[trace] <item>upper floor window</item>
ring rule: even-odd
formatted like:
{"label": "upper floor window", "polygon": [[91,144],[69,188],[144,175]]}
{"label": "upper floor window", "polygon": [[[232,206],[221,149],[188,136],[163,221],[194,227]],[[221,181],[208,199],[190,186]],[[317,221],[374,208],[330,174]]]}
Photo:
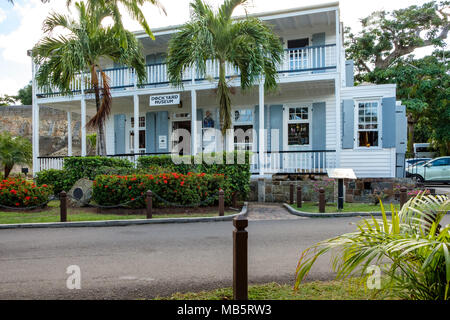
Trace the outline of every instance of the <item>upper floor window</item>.
{"label": "upper floor window", "polygon": [[300,106],[296,107],[289,107],[288,130],[288,146],[305,146],[310,145],[310,114],[311,108],[308,106]]}
{"label": "upper floor window", "polygon": [[380,147],[380,112],[379,108],[380,104],[378,101],[361,101],[357,103],[357,143],[358,143],[357,147],[364,148]]}

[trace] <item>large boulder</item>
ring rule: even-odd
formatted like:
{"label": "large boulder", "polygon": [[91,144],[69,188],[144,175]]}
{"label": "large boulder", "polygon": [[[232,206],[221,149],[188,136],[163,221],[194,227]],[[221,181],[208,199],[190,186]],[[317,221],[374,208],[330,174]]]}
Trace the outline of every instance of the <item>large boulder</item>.
{"label": "large boulder", "polygon": [[93,181],[88,179],[84,178],[77,181],[71,189],[68,194],[69,202],[73,207],[82,207],[87,205],[90,201],[92,197],[93,191]]}

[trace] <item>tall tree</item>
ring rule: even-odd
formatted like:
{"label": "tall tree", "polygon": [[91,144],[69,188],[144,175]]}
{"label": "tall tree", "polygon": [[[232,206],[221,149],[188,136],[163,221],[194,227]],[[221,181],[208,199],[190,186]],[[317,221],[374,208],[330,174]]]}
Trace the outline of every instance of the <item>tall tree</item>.
{"label": "tall tree", "polygon": [[361,20],[363,30],[357,34],[353,34],[350,29],[346,29],[347,40],[346,45],[347,56],[354,60],[357,71],[357,80],[364,80],[364,75],[377,69],[386,69],[399,58],[412,53],[419,48],[433,46],[443,46],[448,36],[450,25],[450,1],[432,1],[426,3],[421,6],[414,5],[403,9],[395,10],[391,12],[381,11],[374,12],[369,16]]}
{"label": "tall tree", "polygon": [[[125,48],[127,47],[127,38],[124,26],[123,27],[122,16],[119,4],[123,6],[130,16],[139,23],[147,34],[154,40],[154,36],[149,27],[145,17],[142,11],[142,6],[147,3],[149,3],[156,6],[166,14],[165,8],[164,8],[159,0],[87,0],[88,7],[93,11],[100,9],[111,11],[111,16],[114,21],[114,29],[117,35],[120,39],[121,46]],[[66,0],[67,6],[69,6],[74,0]]]}
{"label": "tall tree", "polygon": [[[71,95],[70,83],[74,78],[75,74],[88,71],[90,75],[89,80],[95,96],[97,114],[89,121],[87,125],[97,129],[97,155],[106,155],[106,145],[104,129],[104,123],[110,112],[112,100],[109,85],[109,79],[101,67],[100,60],[109,59],[117,63],[131,67],[136,70],[140,84],[146,77],[144,57],[142,55],[142,45],[131,32],[124,30],[128,44],[126,49],[120,46],[120,40],[115,35],[115,30],[111,27],[104,27],[101,23],[105,17],[112,16],[110,8],[98,8],[94,10],[82,2],[77,2],[75,5],[78,12],[78,21],[69,16],[53,13],[44,21],[44,32],[48,34],[33,48],[33,56],[36,64],[40,66],[35,78],[39,86],[54,85],[64,94]],[[68,35],[54,35],[53,31],[57,28],[63,28]]]}
{"label": "tall tree", "polygon": [[31,82],[23,88],[19,90],[19,91],[16,97],[15,98],[20,101],[23,105],[32,105],[32,86]]}
{"label": "tall tree", "polygon": [[264,85],[266,90],[273,90],[277,85],[276,81],[277,71],[276,66],[281,61],[283,50],[281,42],[268,26],[264,25],[259,19],[248,17],[244,19],[233,21],[231,17],[233,12],[237,6],[246,4],[248,0],[225,0],[221,7],[216,12],[201,0],[195,0],[190,4],[192,11],[191,20],[180,28],[179,32],[170,39],[168,54],[168,72],[171,83],[177,86],[182,86],[182,72],[187,68],[196,67],[200,76],[206,76],[206,63],[209,59],[217,61],[219,65],[219,74],[217,95],[219,100],[221,129],[223,133],[231,127],[231,91],[226,78],[226,62],[240,69],[241,75],[241,89],[246,90],[257,84],[264,75]]}

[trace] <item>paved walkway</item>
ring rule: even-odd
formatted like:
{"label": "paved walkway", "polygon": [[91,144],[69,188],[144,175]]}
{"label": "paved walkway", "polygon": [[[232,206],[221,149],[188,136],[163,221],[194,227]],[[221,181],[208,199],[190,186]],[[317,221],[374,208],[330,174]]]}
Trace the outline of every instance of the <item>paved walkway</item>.
{"label": "paved walkway", "polygon": [[284,208],[282,204],[262,203],[254,203],[250,202],[248,209],[248,219],[253,221],[258,220],[293,220],[304,219],[306,218],[299,217],[292,215]]}

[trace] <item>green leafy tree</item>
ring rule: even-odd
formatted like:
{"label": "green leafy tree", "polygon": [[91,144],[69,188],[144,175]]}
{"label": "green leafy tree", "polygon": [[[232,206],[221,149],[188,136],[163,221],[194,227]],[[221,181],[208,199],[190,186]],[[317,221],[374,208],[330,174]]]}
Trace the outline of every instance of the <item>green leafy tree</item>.
{"label": "green leafy tree", "polygon": [[16,97],[15,98],[20,101],[23,105],[32,105],[32,86],[31,81],[28,85],[21,89],[19,91]]}
{"label": "green leafy tree", "polygon": [[323,241],[304,251],[301,256],[297,270],[296,290],[307,276],[317,259],[327,253],[334,252],[333,265],[339,280],[355,276],[367,277],[368,267],[376,265],[381,268],[388,281],[380,288],[393,296],[406,299],[421,300],[450,300],[450,225],[441,226],[442,219],[450,209],[450,200],[445,196],[427,196],[422,193],[405,204],[398,214],[393,207],[392,219],[388,220],[385,211],[382,205],[382,219],[373,218],[361,220],[357,225],[355,232],[344,234],[328,240]]}
{"label": "green leafy tree", "polygon": [[234,21],[230,17],[237,6],[246,4],[248,0],[225,0],[216,13],[211,7],[200,0],[195,0],[190,4],[192,11],[191,20],[180,28],[179,32],[173,36],[169,43],[168,58],[168,72],[171,83],[177,86],[182,86],[182,72],[187,68],[195,68],[200,76],[206,76],[206,63],[209,59],[217,61],[219,65],[219,74],[217,96],[219,101],[220,121],[223,133],[231,127],[231,97],[232,91],[226,78],[226,62],[240,69],[241,75],[241,89],[248,90],[264,76],[264,85],[266,90],[272,90],[276,88],[277,64],[280,63],[283,51],[281,41],[268,26],[264,25],[259,19],[249,17]]}
{"label": "green leafy tree", "polygon": [[32,147],[31,142],[27,139],[19,136],[14,138],[9,132],[4,132],[0,134],[0,162],[4,169],[4,176],[5,180],[9,176],[11,171],[16,164],[21,165],[30,165],[32,161]]}
{"label": "green leafy tree", "polygon": [[[109,79],[103,70],[100,61],[104,59],[109,59],[119,64],[125,65],[135,68],[140,84],[146,77],[144,57],[142,55],[142,45],[131,32],[125,31],[128,45],[126,49],[122,48],[113,27],[104,27],[101,23],[104,18],[113,15],[111,9],[98,7],[94,10],[82,2],[77,2],[75,5],[78,12],[78,21],[69,16],[53,13],[44,21],[44,32],[48,34],[33,48],[33,56],[36,63],[40,66],[35,78],[39,86],[54,85],[64,94],[71,95],[70,83],[76,74],[86,71],[90,74],[89,83],[95,95],[96,114],[86,125],[97,129],[97,155],[106,155],[106,147],[104,123],[110,113],[112,101],[109,83]],[[56,36],[52,32],[57,28],[63,28],[69,34]]]}

